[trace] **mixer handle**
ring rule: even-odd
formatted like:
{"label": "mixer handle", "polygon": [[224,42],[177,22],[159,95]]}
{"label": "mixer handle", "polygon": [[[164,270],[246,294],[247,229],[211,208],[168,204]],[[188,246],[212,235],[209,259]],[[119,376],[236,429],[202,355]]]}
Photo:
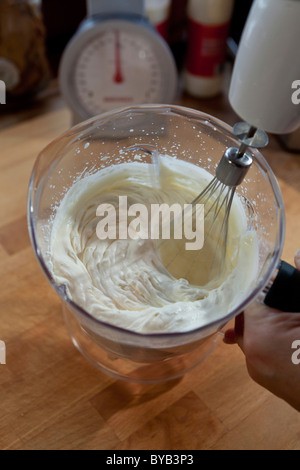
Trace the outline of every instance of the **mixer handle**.
{"label": "mixer handle", "polygon": [[285,312],[294,312],[292,313],[300,312],[300,271],[295,268],[291,265],[283,261],[281,261],[277,275],[265,298],[264,303],[269,307],[278,309]]}

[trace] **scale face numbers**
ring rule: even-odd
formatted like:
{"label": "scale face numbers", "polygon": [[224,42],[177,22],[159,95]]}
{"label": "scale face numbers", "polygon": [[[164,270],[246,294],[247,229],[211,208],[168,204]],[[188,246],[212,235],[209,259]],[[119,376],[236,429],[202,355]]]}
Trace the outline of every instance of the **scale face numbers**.
{"label": "scale face numbers", "polygon": [[88,118],[115,108],[137,104],[158,103],[170,103],[174,100],[177,90],[177,72],[173,57],[167,46],[157,33],[150,28],[142,24],[124,20],[107,20],[83,31],[77,35],[67,48],[62,61],[60,73],[61,88],[68,103],[75,112],[83,118]]}
{"label": "scale face numbers", "polygon": [[[142,103],[148,103],[159,102],[161,97],[161,76],[159,63],[150,43],[143,38],[138,38],[131,32],[121,32],[117,28],[116,30],[104,32],[90,42],[77,61],[75,68],[75,88],[80,104],[86,109],[89,114],[98,114],[116,105],[131,105],[137,102]],[[105,61],[105,68],[98,59],[100,55]]]}

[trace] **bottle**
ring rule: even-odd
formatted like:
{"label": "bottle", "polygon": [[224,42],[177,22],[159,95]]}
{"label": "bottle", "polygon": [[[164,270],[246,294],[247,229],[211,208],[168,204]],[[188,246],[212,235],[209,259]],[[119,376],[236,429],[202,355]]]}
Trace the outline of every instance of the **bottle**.
{"label": "bottle", "polygon": [[224,64],[226,55],[227,39],[234,5],[234,0],[189,0],[187,13],[188,17],[188,43],[186,63],[184,75],[184,82],[185,88],[192,96],[207,98],[215,96],[220,93],[222,89]]}
{"label": "bottle", "polygon": [[148,18],[150,22],[156,29],[163,38],[168,42],[168,36],[169,20],[171,5],[171,0],[146,0],[146,13]]}

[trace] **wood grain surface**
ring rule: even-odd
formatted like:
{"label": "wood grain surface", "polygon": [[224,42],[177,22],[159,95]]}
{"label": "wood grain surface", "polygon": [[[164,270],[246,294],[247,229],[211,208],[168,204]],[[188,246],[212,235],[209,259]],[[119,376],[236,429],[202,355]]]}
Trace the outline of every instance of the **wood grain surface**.
{"label": "wood grain surface", "polygon": [[[10,118],[8,127],[3,117],[0,122],[0,340],[5,341],[7,350],[7,365],[0,365],[0,449],[150,449],[155,450],[182,449],[300,449],[300,415],[288,405],[253,382],[248,375],[243,355],[238,347],[225,345],[221,342],[208,359],[185,377],[164,384],[142,385],[118,381],[94,369],[72,345],[62,318],[60,301],[44,277],[34,256],[27,233],[26,208],[27,187],[33,164],[40,150],[70,126],[70,116],[67,110],[60,106],[34,114],[17,123]],[[287,232],[283,258],[292,263],[294,253],[300,246],[300,155],[285,152],[274,137],[264,154],[278,177],[286,205]],[[181,104],[203,110],[232,124],[237,121],[225,97],[203,102],[184,97]]]}

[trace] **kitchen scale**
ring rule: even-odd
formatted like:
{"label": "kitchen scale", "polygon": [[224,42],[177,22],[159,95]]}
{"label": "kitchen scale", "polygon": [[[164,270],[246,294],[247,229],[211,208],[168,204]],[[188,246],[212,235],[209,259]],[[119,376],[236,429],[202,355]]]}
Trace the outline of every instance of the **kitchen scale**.
{"label": "kitchen scale", "polygon": [[62,93],[73,114],[73,124],[115,108],[137,104],[158,103],[172,103],[176,96],[178,84],[177,70],[173,56],[167,44],[146,18],[145,13],[145,0],[87,0],[87,7],[88,15],[68,45],[63,55],[60,67],[59,79]]}

